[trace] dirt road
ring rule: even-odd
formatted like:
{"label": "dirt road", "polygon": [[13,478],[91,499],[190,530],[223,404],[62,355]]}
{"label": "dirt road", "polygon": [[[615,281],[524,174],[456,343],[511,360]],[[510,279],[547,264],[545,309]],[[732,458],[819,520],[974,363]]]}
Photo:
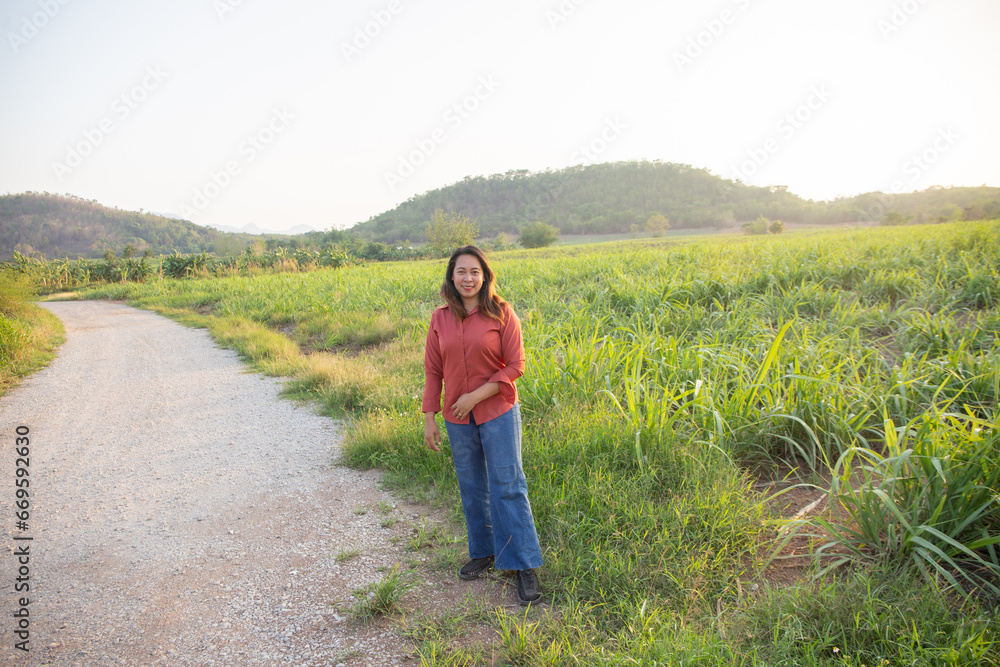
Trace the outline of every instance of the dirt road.
{"label": "dirt road", "polygon": [[[107,302],[45,303],[66,325],[67,340],[55,362],[0,400],[0,489],[4,550],[0,566],[0,665],[412,665],[411,645],[385,623],[367,627],[348,618],[353,590],[381,578],[385,569],[411,558],[398,536],[417,511],[378,489],[377,476],[333,466],[338,444],[337,422],[278,397],[281,381],[247,373],[234,352],[217,348],[205,331],[187,328],[155,314]],[[14,514],[16,467],[28,468],[32,494],[27,530],[19,530]],[[28,597],[29,653],[16,649],[19,598]],[[433,599],[440,588],[456,585],[442,575],[439,581],[417,580],[414,595]],[[30,462],[15,462],[15,429],[29,429]],[[30,592],[13,594],[25,545]],[[394,529],[379,526],[387,512],[401,519]]]}

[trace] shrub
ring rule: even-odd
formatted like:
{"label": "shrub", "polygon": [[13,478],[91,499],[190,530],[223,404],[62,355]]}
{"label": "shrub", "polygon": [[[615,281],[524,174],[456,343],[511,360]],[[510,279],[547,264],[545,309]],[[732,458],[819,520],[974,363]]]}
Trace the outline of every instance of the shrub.
{"label": "shrub", "polygon": [[653,213],[646,221],[644,225],[644,230],[654,236],[658,237],[671,228],[668,218],[659,213]]}
{"label": "shrub", "polygon": [[556,227],[537,221],[525,225],[521,230],[519,241],[523,248],[538,248],[550,246],[559,239],[560,232]]}
{"label": "shrub", "polygon": [[478,226],[475,221],[454,212],[445,213],[441,208],[434,211],[432,221],[426,226],[426,231],[430,245],[438,256],[444,256],[450,253],[453,249],[472,244],[479,233]]}
{"label": "shrub", "polygon": [[746,223],[741,226],[741,228],[745,234],[752,235],[764,235],[768,234],[771,223],[772,222],[761,214],[755,221]]}

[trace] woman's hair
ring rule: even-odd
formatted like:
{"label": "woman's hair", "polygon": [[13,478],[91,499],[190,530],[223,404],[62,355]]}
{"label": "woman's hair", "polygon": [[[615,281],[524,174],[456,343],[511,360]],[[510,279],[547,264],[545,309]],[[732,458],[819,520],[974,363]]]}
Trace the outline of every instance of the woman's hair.
{"label": "woman's hair", "polygon": [[468,316],[461,296],[454,284],[453,277],[458,258],[464,255],[474,256],[479,262],[482,268],[483,283],[478,295],[480,314],[495,320],[503,320],[503,306],[505,302],[495,291],[495,275],[482,251],[472,244],[455,249],[450,257],[446,271],[445,279],[441,287],[440,294],[453,314],[461,320]]}

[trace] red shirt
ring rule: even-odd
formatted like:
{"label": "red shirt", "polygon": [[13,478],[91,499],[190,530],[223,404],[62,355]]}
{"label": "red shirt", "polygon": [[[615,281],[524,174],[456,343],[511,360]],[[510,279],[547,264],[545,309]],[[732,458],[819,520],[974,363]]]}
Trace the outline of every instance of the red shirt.
{"label": "red shirt", "polygon": [[455,417],[451,407],[462,394],[469,393],[490,382],[499,382],[500,392],[478,403],[471,411],[478,425],[502,415],[511,409],[518,399],[514,381],[524,374],[525,360],[520,320],[508,304],[504,304],[502,322],[480,315],[477,306],[464,320],[460,320],[445,306],[439,307],[432,315],[425,348],[425,384],[422,412],[440,412],[442,382],[444,386],[444,418],[451,423],[469,424],[468,415],[461,420]]}

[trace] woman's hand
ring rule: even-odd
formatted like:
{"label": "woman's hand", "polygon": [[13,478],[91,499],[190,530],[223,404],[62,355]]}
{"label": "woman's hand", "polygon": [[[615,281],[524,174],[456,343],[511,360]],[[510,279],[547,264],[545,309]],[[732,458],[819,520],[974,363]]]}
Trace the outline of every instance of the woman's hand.
{"label": "woman's hand", "polygon": [[440,430],[435,418],[435,413],[425,413],[425,432],[424,436],[426,444],[432,451],[439,452],[441,443]]}
{"label": "woman's hand", "polygon": [[460,396],[452,407],[453,413],[457,419],[462,419],[469,415],[472,410],[479,401],[476,397],[474,391]]}
{"label": "woman's hand", "polygon": [[499,393],[499,384],[496,382],[491,382],[483,385],[473,392],[462,394],[451,407],[456,418],[463,419],[468,416],[476,405],[483,400]]}

